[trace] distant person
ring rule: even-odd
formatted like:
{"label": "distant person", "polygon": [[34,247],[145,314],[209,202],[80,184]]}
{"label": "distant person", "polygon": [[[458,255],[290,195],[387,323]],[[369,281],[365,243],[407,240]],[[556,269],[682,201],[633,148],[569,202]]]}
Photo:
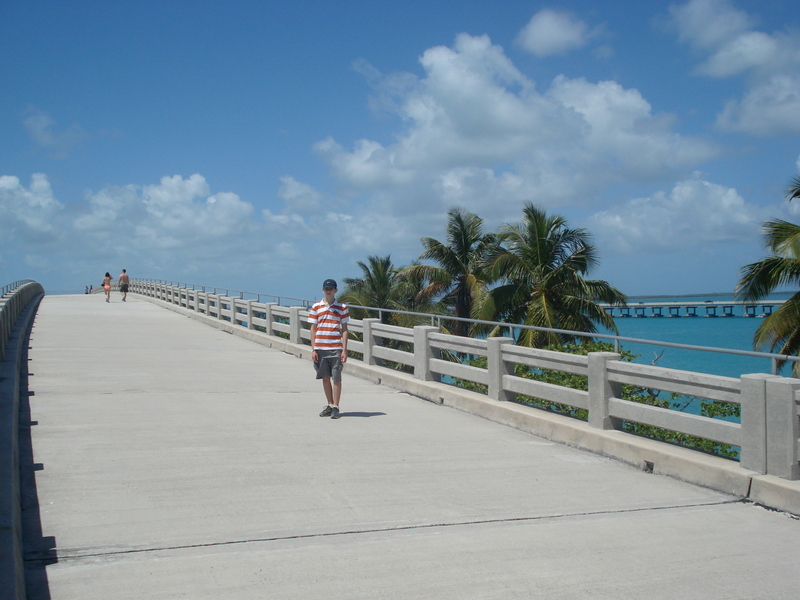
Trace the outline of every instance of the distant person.
{"label": "distant person", "polygon": [[85,286],[85,294],[89,294],[89,286]]}
{"label": "distant person", "polygon": [[105,291],[106,297],[106,302],[110,302],[111,283],[112,279],[110,273],[106,272],[102,285]]}
{"label": "distant person", "polygon": [[316,372],[316,379],[322,379],[323,388],[328,404],[318,416],[322,417],[340,418],[339,406],[342,388],[341,377],[342,367],[347,359],[348,323],[350,319],[347,307],[334,299],[338,289],[336,281],[332,279],[326,279],[323,284],[324,299],[314,304],[309,312],[308,321],[311,325],[310,338],[312,349],[312,358]]}
{"label": "distant person", "polygon": [[122,269],[122,273],[120,274],[118,279],[119,283],[119,290],[123,295],[122,299],[125,303],[129,287],[129,277],[126,272],[126,269]]}

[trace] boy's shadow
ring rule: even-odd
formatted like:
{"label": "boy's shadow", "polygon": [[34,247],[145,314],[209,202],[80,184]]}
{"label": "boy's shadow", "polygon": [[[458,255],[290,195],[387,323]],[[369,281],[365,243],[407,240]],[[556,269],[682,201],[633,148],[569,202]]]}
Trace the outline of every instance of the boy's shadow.
{"label": "boy's shadow", "polygon": [[386,413],[380,412],[341,412],[339,417],[362,417],[362,418],[378,416],[386,416]]}

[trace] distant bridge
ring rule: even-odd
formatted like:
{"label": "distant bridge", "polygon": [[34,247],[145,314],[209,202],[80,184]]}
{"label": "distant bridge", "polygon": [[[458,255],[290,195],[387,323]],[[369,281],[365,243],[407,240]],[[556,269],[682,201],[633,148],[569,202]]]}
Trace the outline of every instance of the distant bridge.
{"label": "distant bridge", "polygon": [[658,318],[665,317],[669,318],[686,317],[764,317],[770,315],[776,307],[781,305],[786,301],[780,300],[741,303],[732,301],[685,301],[675,302],[665,301],[629,303],[627,307],[615,307],[605,304],[600,304],[613,318],[640,318],[653,317]]}

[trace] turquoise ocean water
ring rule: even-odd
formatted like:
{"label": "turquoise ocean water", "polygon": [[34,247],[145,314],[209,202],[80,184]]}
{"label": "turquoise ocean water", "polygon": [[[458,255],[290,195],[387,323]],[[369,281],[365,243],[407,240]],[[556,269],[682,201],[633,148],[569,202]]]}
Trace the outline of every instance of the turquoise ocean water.
{"label": "turquoise ocean water", "polygon": [[[701,316],[706,312],[698,309],[696,317],[615,317],[620,336],[675,343],[749,351],[753,350],[753,334],[763,321],[762,317],[711,317]],[[769,359],[660,347],[621,341],[621,347],[638,355],[634,362],[646,364],[651,364],[658,354],[663,353],[656,363],[658,366],[725,376],[736,377],[748,373],[771,373],[772,365]],[[629,305],[634,306],[640,302],[677,302],[732,301],[732,296],[711,294],[704,296],[629,298]],[[791,295],[787,294],[776,294],[768,299],[784,300]],[[733,312],[742,316],[743,309],[738,305]],[[788,364],[780,374],[789,374]],[[722,308],[716,311],[722,315]]]}

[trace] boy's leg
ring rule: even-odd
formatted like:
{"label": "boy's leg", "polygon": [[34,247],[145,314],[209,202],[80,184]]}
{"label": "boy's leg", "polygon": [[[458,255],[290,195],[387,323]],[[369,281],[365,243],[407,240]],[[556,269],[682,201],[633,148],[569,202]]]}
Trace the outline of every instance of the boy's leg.
{"label": "boy's leg", "polygon": [[323,377],[322,379],[323,389],[329,406],[330,405],[334,405],[334,401],[336,402],[336,405],[338,405],[338,400],[334,400],[334,391],[331,384],[331,377]]}
{"label": "boy's leg", "polygon": [[342,389],[342,383],[343,382],[339,381],[332,384],[332,398],[333,406],[337,407],[339,406]]}

